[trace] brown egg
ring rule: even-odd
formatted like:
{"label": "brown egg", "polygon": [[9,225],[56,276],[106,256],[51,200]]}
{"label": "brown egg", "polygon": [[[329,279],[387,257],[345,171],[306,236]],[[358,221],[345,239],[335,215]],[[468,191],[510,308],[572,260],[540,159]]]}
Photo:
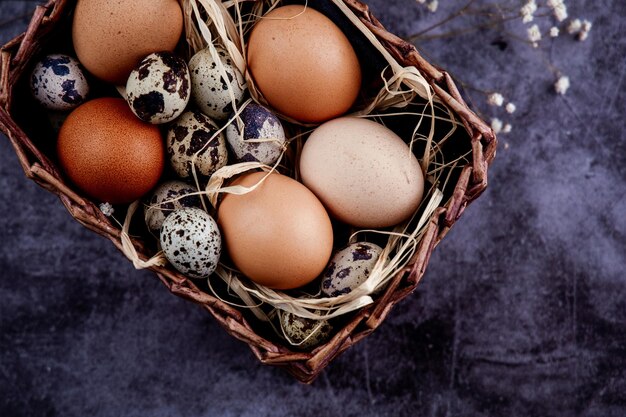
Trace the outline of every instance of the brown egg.
{"label": "brown egg", "polygon": [[75,8],[72,31],[72,38],[78,59],[88,71],[100,79],[118,85],[125,85],[129,74],[141,59],[154,52],[165,51],[173,51],[181,35],[183,27],[183,16],[178,0],[121,0],[113,1],[91,0],[79,0]]}
{"label": "brown egg", "polygon": [[[234,264],[244,275],[259,284],[275,289],[290,289],[299,287],[312,281],[323,271],[330,257],[333,244],[333,231],[329,217],[321,203],[305,186],[290,178],[273,172],[256,190],[243,195],[227,194],[219,207],[218,220],[227,249]],[[256,172],[240,176],[232,185],[252,186],[258,183],[266,173]]]}
{"label": "brown egg", "polygon": [[291,5],[277,8],[270,12],[256,24],[249,38],[247,58],[249,69],[256,85],[271,106],[285,115],[302,122],[316,123],[325,121],[343,114],[352,106],[359,92],[361,84],[361,72],[358,59],[348,39],[334,23],[324,15],[309,7],[305,9],[303,5]]}
{"label": "brown egg", "polygon": [[141,121],[130,110],[125,100],[116,98],[99,98],[81,105],[68,116],[59,133],[57,148],[59,161],[65,173],[75,185],[91,197],[103,202],[115,203],[126,203],[136,200],[152,189],[157,183],[163,171],[165,157],[163,141],[158,127]]}

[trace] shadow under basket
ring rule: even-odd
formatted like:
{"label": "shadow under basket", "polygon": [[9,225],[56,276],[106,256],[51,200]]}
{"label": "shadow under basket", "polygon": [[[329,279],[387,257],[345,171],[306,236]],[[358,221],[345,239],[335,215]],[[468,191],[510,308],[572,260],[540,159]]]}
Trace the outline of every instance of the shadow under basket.
{"label": "shadow under basket", "polygon": [[[374,296],[374,302],[343,318],[331,339],[311,351],[300,351],[273,337],[254,322],[254,316],[244,309],[227,304],[197,283],[187,278],[170,267],[151,267],[170,292],[198,304],[208,311],[229,334],[247,344],[262,363],[284,368],[301,382],[310,383],[338,355],[374,331],[384,320],[394,305],[414,291],[424,273],[432,251],[462,214],[465,208],[486,189],[488,168],[495,156],[497,141],[493,132],[466,104],[452,79],[445,71],[430,64],[416,51],[415,47],[387,31],[371,13],[366,5],[356,0],[342,0],[342,5],[352,13],[402,67],[415,67],[424,78],[439,101],[455,114],[460,129],[452,144],[441,149],[456,158],[460,153],[466,155],[455,169],[441,206],[436,208],[426,224],[415,252],[407,266],[394,275],[382,292]],[[122,230],[100,211],[97,203],[84,196],[65,180],[57,164],[54,149],[54,131],[50,126],[45,113],[30,97],[28,89],[28,76],[36,60],[44,53],[72,53],[70,29],[75,0],[51,0],[45,5],[37,6],[27,31],[2,47],[0,67],[0,126],[11,142],[26,176],[57,196],[75,219],[89,229],[109,239],[118,249],[123,250]],[[340,23],[333,16],[333,0],[308,1],[310,5],[325,13],[342,28],[355,47],[363,63],[372,64],[373,68],[364,68],[364,74],[380,74],[380,58],[368,57],[367,47],[362,47],[363,39],[355,39],[363,32],[358,32],[348,18]],[[147,239],[131,239],[140,259],[147,260],[155,254],[154,243]],[[388,126],[401,136],[407,131],[412,131],[414,126]],[[108,94],[105,86],[95,86],[102,89],[101,95]]]}

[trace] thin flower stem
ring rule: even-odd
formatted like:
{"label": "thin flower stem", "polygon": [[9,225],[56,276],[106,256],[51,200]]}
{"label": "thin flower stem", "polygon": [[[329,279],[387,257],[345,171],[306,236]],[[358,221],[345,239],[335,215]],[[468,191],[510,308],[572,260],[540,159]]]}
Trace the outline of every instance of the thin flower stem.
{"label": "thin flower stem", "polygon": [[409,37],[409,41],[420,36],[425,33],[427,33],[432,30],[443,25],[452,20],[464,14],[467,9],[476,1],[474,0],[469,0],[469,2],[464,6],[456,12],[453,13],[443,20],[428,27],[419,32],[414,34]]}

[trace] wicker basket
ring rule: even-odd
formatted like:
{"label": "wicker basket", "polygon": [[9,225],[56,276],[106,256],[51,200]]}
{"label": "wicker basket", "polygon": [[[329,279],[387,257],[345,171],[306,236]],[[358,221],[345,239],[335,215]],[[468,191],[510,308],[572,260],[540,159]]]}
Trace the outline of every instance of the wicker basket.
{"label": "wicker basket", "polygon": [[[488,167],[495,156],[497,142],[493,131],[467,107],[450,75],[425,61],[413,46],[387,31],[369,11],[367,6],[357,0],[342,0],[402,66],[415,66],[428,82],[440,100],[456,113],[465,128],[472,152],[471,162],[464,166],[459,175],[452,194],[444,207],[439,207],[431,217],[417,251],[408,266],[398,273],[375,302],[350,316],[331,340],[310,352],[295,351],[259,333],[244,313],[201,290],[193,282],[170,268],[156,267],[151,268],[172,293],[201,305],[233,336],[247,343],[262,363],[283,367],[302,382],[310,383],[331,360],[357,342],[367,336],[381,324],[395,304],[414,291],[427,266],[432,251],[462,214],[467,205],[479,196],[486,188]],[[51,0],[45,5],[37,7],[26,32],[6,44],[1,50],[0,85],[0,126],[11,142],[27,177],[58,196],[71,215],[87,228],[109,239],[118,249],[122,249],[121,230],[109,221],[92,201],[79,195],[66,185],[54,161],[54,154],[40,144],[47,143],[39,135],[51,134],[33,128],[33,116],[29,114],[29,123],[22,117],[28,109],[21,100],[27,85],[24,81],[34,59],[43,48],[57,42],[62,31],[67,35],[67,19],[74,6],[74,0]],[[144,241],[132,239],[140,258],[145,260],[153,255]]]}

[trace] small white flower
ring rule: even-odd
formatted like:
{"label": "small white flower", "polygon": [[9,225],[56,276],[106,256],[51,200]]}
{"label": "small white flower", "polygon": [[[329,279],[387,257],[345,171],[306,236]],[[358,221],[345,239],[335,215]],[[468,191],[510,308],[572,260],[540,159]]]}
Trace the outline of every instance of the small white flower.
{"label": "small white flower", "polygon": [[554,8],[554,14],[557,21],[561,22],[567,19],[568,15],[567,9],[564,3],[558,3]]}
{"label": "small white flower", "polygon": [[530,0],[520,9],[520,13],[523,19],[522,18],[523,23],[527,23],[532,22],[534,18],[534,14],[537,10],[537,6],[535,2],[535,0]]}
{"label": "small white flower", "polygon": [[581,27],[580,33],[578,35],[578,41],[582,41],[586,40],[592,27],[592,23],[591,22],[587,20],[583,20]]}
{"label": "small white flower", "polygon": [[103,203],[99,205],[99,208],[104,215],[108,217],[112,216],[114,212],[114,208],[111,204],[107,202],[108,203]]}
{"label": "small white flower", "polygon": [[563,0],[548,0],[547,3],[548,6],[553,9],[557,7],[558,5],[563,4]]}
{"label": "small white flower", "polygon": [[501,120],[497,118],[493,118],[491,121],[491,127],[495,134],[499,134],[502,130],[503,126],[503,124]]}
{"label": "small white flower", "polygon": [[535,47],[539,46],[536,44],[541,40],[542,36],[541,37],[541,32],[538,25],[534,23],[534,25],[527,29],[528,38],[533,44],[534,48]]}
{"label": "small white flower", "polygon": [[565,95],[570,86],[570,82],[569,77],[565,76],[560,76],[556,83],[554,85],[555,90],[558,94],[563,95]]}
{"label": "small white flower", "polygon": [[511,132],[512,128],[512,125],[510,123],[506,123],[508,124],[505,124],[502,130],[502,134],[503,133],[507,134]]}
{"label": "small white flower", "polygon": [[550,35],[550,37],[555,38],[559,36],[560,31],[558,27],[555,26],[551,28],[549,33]]}
{"label": "small white flower", "polygon": [[421,4],[425,4],[426,0],[416,0],[417,2],[417,3]]}
{"label": "small white flower", "polygon": [[570,22],[567,28],[567,32],[570,34],[575,34],[580,32],[582,28],[582,23],[580,19],[575,19],[571,21]]}
{"label": "small white flower", "polygon": [[438,0],[432,0],[427,6],[428,10],[433,13],[437,11],[438,7]]}
{"label": "small white flower", "polygon": [[504,100],[503,96],[499,93],[493,93],[488,96],[488,104],[499,107],[503,105],[504,101]]}
{"label": "small white flower", "polygon": [[510,114],[514,113],[516,110],[516,105],[513,103],[508,103],[505,108],[506,112]]}

